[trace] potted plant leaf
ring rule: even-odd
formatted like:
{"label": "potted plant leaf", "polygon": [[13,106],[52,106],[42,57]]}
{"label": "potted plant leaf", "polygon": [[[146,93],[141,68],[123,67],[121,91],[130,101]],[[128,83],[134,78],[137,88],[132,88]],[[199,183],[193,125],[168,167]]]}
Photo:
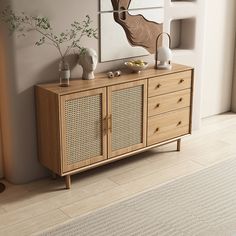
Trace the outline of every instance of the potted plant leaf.
{"label": "potted plant leaf", "polygon": [[[93,38],[97,38],[97,29],[94,29],[91,25],[92,21],[89,15],[86,15],[84,20],[81,22],[75,20],[70,26],[70,28],[58,34],[55,33],[51,24],[47,17],[35,16],[28,15],[24,12],[18,13],[14,12],[9,6],[0,13],[1,20],[6,23],[11,34],[15,32],[19,36],[25,37],[29,33],[32,31],[36,31],[40,36],[40,37],[35,43],[36,46],[40,46],[46,43],[51,45],[56,48],[59,54],[60,58],[59,68],[60,86],[69,86],[70,72],[70,68],[69,64],[66,59],[66,56],[70,53],[72,49],[77,49],[81,52],[83,48],[80,44],[81,39],[84,37]],[[66,45],[65,50],[62,49],[62,45]]]}

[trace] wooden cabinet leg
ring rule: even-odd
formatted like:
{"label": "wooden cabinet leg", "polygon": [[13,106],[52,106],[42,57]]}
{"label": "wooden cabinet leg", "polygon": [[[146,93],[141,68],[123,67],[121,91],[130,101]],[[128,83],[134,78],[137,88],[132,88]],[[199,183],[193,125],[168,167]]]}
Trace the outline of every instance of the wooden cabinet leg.
{"label": "wooden cabinet leg", "polygon": [[177,151],[180,151],[181,149],[181,139],[178,139],[177,142]]}
{"label": "wooden cabinet leg", "polygon": [[70,175],[66,175],[65,178],[66,185],[66,189],[70,189],[71,187],[71,176]]}

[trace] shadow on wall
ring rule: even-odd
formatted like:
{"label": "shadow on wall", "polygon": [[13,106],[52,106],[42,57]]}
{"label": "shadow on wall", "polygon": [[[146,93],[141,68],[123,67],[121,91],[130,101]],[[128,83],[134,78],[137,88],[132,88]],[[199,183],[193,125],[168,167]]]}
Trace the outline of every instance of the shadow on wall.
{"label": "shadow on wall", "polygon": [[[49,172],[38,162],[37,157],[36,121],[35,112],[34,85],[38,83],[53,81],[57,80],[59,60],[55,60],[49,64],[46,58],[44,65],[37,66],[37,60],[43,60],[43,58],[38,59],[30,58],[30,49],[28,52],[26,48],[20,48],[18,39],[10,36],[6,28],[1,21],[1,38],[6,51],[6,55],[4,60],[6,65],[6,81],[8,82],[5,89],[8,104],[9,112],[3,112],[3,126],[5,127],[3,130],[4,156],[4,166],[6,179],[13,183],[25,183],[49,175]],[[0,2],[0,9],[4,9],[11,2],[6,0]],[[74,58],[73,56],[69,60],[73,62]],[[27,74],[31,69],[31,75]],[[50,51],[45,53],[50,55]],[[25,50],[27,54],[23,54]],[[22,58],[18,58],[20,54]]]}
{"label": "shadow on wall", "polygon": [[[30,32],[25,38],[17,38],[16,36],[8,37],[8,33],[6,32],[0,36],[5,38],[4,42],[4,46],[7,52],[6,60],[7,66],[7,81],[8,83],[6,91],[8,92],[9,102],[10,118],[5,120],[10,124],[5,127],[11,127],[11,137],[9,138],[11,146],[5,149],[12,152],[5,156],[5,168],[6,178],[12,182],[17,183],[23,183],[46,176],[50,173],[38,162],[37,157],[36,121],[35,112],[34,89],[34,84],[54,81],[58,81],[58,75],[59,55],[57,51],[50,45],[45,44],[41,47],[34,46],[35,42],[39,39],[39,35],[35,32]],[[35,1],[32,5],[30,0],[0,0],[0,11],[10,4],[13,11],[18,12],[24,11],[28,14],[40,14],[48,16],[57,32],[62,32],[69,26],[74,19],[83,19],[85,12],[89,14],[94,21],[94,25],[98,25],[97,15],[98,7],[93,0],[86,1],[85,7],[81,8],[78,0],[71,0],[69,5],[67,0],[61,0],[59,4],[55,5],[56,0],[48,1],[49,0]],[[106,70],[116,69],[120,68],[122,62],[101,63],[96,70],[98,72]],[[98,51],[98,42],[91,41],[87,39],[81,41],[81,45],[93,48]],[[82,76],[82,67],[76,66],[72,71],[73,78]],[[67,60],[74,61],[74,55]],[[65,10],[71,12],[65,16]]]}
{"label": "shadow on wall", "polygon": [[[59,72],[58,74],[60,59],[58,59],[46,64],[43,68],[42,67],[35,76],[34,82],[34,86],[35,85],[39,83],[45,83],[58,81],[58,85],[59,83]],[[77,67],[80,67],[77,64],[77,55],[69,55],[65,57],[70,66],[71,71]],[[34,87],[30,87],[33,89],[34,89]],[[82,71],[81,67],[80,70],[81,71]],[[78,76],[75,77],[78,78]],[[70,78],[73,79],[73,78],[74,77]]]}
{"label": "shadow on wall", "polygon": [[[17,151],[15,148],[15,143],[18,138],[16,133],[14,129],[16,125],[14,124],[14,120],[17,116],[15,109],[18,105],[17,103],[18,99],[18,95],[16,92],[16,79],[15,64],[14,55],[13,42],[12,38],[9,38],[7,31],[3,24],[0,24],[1,36],[1,57],[2,61],[1,76],[1,127],[2,135],[3,153],[4,173],[6,178],[14,182],[18,179],[15,178],[21,166],[17,164]],[[3,0],[0,4],[0,9],[4,9],[5,5]],[[23,139],[23,137],[20,138]]]}

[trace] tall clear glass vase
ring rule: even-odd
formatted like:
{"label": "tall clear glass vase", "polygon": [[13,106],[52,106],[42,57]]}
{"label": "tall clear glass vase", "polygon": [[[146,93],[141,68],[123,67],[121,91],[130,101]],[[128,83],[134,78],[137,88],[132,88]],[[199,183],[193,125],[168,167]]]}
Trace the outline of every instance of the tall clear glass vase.
{"label": "tall clear glass vase", "polygon": [[67,87],[69,86],[70,74],[70,69],[69,64],[64,58],[62,59],[61,60],[59,64],[59,72],[60,86],[63,87]]}

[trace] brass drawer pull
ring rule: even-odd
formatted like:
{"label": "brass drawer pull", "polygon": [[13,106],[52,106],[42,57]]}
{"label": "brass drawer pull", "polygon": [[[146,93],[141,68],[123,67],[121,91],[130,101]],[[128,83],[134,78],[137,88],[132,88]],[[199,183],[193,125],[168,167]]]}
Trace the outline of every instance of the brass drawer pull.
{"label": "brass drawer pull", "polygon": [[182,121],[179,121],[177,125],[178,126],[182,124]]}
{"label": "brass drawer pull", "polygon": [[109,119],[108,117],[109,123],[108,131],[109,129],[111,133],[112,131],[112,115],[110,115]]}
{"label": "brass drawer pull", "polygon": [[158,128],[156,128],[155,132],[157,132],[161,129]]}
{"label": "brass drawer pull", "polygon": [[106,135],[108,130],[108,117],[106,116],[103,120],[103,134]]}
{"label": "brass drawer pull", "polygon": [[183,100],[182,96],[178,101],[178,103],[183,101]]}
{"label": "brass drawer pull", "polygon": [[184,81],[184,79],[182,79],[178,82],[181,83],[185,82]]}
{"label": "brass drawer pull", "polygon": [[157,84],[156,88],[160,88],[161,86],[160,82],[159,84]]}
{"label": "brass drawer pull", "polygon": [[160,107],[160,103],[159,102],[156,106],[156,108],[159,108]]}

